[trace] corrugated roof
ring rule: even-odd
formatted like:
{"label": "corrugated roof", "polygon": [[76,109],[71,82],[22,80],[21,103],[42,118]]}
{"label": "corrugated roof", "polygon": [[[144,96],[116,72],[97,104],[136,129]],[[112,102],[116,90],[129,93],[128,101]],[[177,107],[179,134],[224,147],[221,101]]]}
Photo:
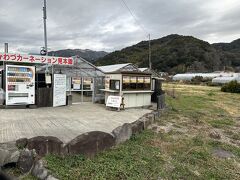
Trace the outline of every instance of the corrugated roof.
{"label": "corrugated roof", "polygon": [[145,72],[143,71],[148,70],[148,68],[139,68],[140,71]]}
{"label": "corrugated roof", "polygon": [[98,69],[99,69],[105,73],[108,73],[118,71],[123,68],[129,65],[131,65],[131,63],[128,63],[124,64],[119,64],[111,65],[103,66],[99,66]]}

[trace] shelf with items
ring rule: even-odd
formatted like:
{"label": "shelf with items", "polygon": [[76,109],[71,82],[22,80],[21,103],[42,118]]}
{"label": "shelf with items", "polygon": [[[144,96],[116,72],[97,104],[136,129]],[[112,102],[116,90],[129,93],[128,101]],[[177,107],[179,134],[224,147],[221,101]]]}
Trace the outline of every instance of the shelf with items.
{"label": "shelf with items", "polygon": [[32,77],[28,77],[20,76],[7,76],[7,78],[11,78],[20,79],[32,79]]}
{"label": "shelf with items", "polygon": [[14,73],[8,72],[7,74],[8,78],[9,76],[18,77],[30,77],[31,78],[33,76],[32,73]]}
{"label": "shelf with items", "polygon": [[32,70],[30,68],[22,67],[8,67],[8,71],[19,72],[29,72]]}
{"label": "shelf with items", "polygon": [[26,74],[31,74],[33,73],[29,71],[27,72],[14,71],[8,71],[8,73],[13,73]]}
{"label": "shelf with items", "polygon": [[12,78],[8,78],[8,83],[29,83],[32,81],[30,79],[24,78],[20,79]]}

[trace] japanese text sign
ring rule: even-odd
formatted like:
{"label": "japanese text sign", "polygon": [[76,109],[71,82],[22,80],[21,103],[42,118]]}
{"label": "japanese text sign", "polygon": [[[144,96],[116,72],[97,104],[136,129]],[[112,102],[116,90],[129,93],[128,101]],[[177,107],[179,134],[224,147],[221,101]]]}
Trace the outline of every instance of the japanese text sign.
{"label": "japanese text sign", "polygon": [[40,64],[44,64],[61,65],[73,65],[74,63],[74,62],[73,58],[60,57],[48,56],[40,56],[30,55],[18,54],[14,54],[0,53],[0,61],[8,62],[25,63]]}
{"label": "japanese text sign", "polygon": [[106,106],[109,107],[120,108],[122,101],[122,97],[120,96],[108,96],[107,102]]}

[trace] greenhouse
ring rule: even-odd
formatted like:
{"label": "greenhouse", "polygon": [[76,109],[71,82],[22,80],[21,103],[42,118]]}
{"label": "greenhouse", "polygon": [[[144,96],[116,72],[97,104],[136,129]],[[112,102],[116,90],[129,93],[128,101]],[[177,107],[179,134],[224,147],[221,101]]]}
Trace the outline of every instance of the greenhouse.
{"label": "greenhouse", "polygon": [[228,83],[232,81],[236,81],[240,83],[240,73],[234,73],[236,74],[232,74],[234,75],[230,77],[219,77],[212,79],[212,83],[219,84],[223,84]]}
{"label": "greenhouse", "polygon": [[[57,74],[66,74],[67,91],[67,95],[71,95],[73,104],[78,104],[84,102],[100,102],[104,100],[104,94],[101,90],[104,86],[104,74],[102,71],[92,64],[84,59],[80,57],[73,57],[74,61],[74,66],[60,66],[56,65],[48,67],[50,73]],[[39,74],[38,76],[43,75],[45,75],[45,72],[46,66],[38,67],[37,70]]]}
{"label": "greenhouse", "polygon": [[211,80],[218,77],[233,77],[236,73],[221,72],[217,72],[215,73],[193,73],[179,74],[175,74],[177,75],[173,76],[173,80],[176,81],[191,81],[193,78],[198,77],[203,77],[203,79],[209,79]]}

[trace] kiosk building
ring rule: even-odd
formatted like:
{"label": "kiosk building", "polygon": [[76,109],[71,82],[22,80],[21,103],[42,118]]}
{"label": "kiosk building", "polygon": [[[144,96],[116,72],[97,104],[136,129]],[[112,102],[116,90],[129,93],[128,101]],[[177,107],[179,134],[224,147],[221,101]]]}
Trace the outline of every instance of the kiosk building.
{"label": "kiosk building", "polygon": [[122,98],[122,104],[124,104],[125,108],[140,107],[146,107],[151,105],[151,96],[153,92],[152,90],[152,86],[151,73],[145,72],[143,72],[131,63],[126,63],[128,64],[119,64],[115,65],[103,66],[98,67],[100,70],[104,72],[105,76],[105,88],[101,90],[105,92],[105,102],[107,102],[108,97],[111,96],[121,96]]}

